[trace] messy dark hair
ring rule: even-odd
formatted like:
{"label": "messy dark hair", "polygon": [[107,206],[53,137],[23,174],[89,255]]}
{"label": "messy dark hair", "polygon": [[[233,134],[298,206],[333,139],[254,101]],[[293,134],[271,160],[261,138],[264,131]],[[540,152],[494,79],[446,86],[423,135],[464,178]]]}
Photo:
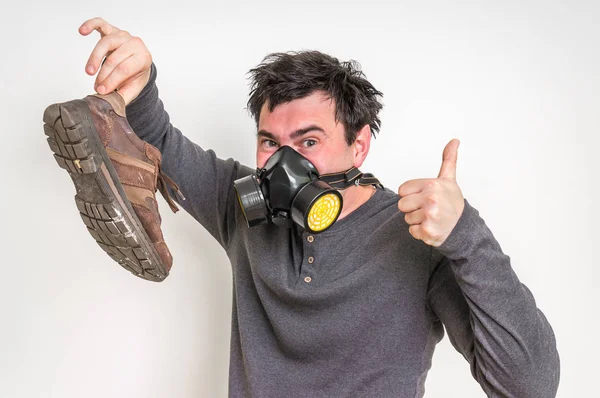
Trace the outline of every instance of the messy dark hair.
{"label": "messy dark hair", "polygon": [[383,95],[369,82],[356,61],[341,62],[332,56],[316,51],[304,51],[300,52],[273,53],[266,56],[258,66],[249,71],[250,89],[250,97],[247,104],[249,111],[258,125],[261,109],[267,101],[270,112],[278,105],[306,97],[317,91],[324,91],[335,103],[335,122],[342,122],[345,128],[345,138],[348,145],[353,143],[359,130],[368,123],[373,136],[380,131],[380,121],[378,114],[382,107],[381,99]]}

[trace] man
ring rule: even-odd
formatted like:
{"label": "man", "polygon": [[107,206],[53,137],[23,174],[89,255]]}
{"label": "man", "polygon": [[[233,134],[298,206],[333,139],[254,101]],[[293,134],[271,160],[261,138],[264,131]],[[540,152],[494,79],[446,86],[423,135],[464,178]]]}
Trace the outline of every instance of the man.
{"label": "man", "polygon": [[[218,159],[212,151],[196,146],[171,125],[157,94],[155,67],[144,42],[96,17],[79,27],[84,36],[96,30],[102,35],[85,68],[89,75],[98,73],[94,90],[105,95],[116,89],[125,101],[129,123],[138,136],[158,148],[162,154],[162,168],[175,182],[187,199],[177,201],[221,243],[231,261],[234,285],[229,387],[230,396],[280,397],[285,396],[327,397],[348,396],[383,397],[412,397],[424,395],[424,383],[436,343],[442,338],[444,326],[454,347],[469,361],[473,375],[488,396],[529,397],[554,397],[559,379],[559,362],[553,331],[527,288],[519,282],[499,244],[473,207],[463,197],[455,176],[458,141],[453,139],[445,148],[439,178],[408,181],[395,193],[376,184],[352,185],[340,190],[344,205],[336,223],[318,235],[294,223],[288,229],[268,223],[248,229],[233,183],[255,171],[234,161]],[[340,63],[334,58],[314,51],[272,55],[251,72],[253,85],[248,106],[257,123],[257,166],[262,169],[273,155],[287,146],[312,163],[321,175],[359,168],[368,154],[371,136],[379,129],[380,94],[352,64]]]}

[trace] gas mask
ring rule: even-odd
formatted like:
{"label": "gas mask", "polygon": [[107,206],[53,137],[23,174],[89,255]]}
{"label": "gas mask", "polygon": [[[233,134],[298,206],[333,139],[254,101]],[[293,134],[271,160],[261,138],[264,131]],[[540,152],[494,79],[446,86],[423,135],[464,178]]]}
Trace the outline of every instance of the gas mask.
{"label": "gas mask", "polygon": [[234,181],[234,185],[242,211],[249,227],[269,222],[285,227],[291,227],[294,222],[306,230],[315,234],[327,230],[338,218],[343,206],[342,196],[337,189],[344,189],[353,185],[381,185],[378,180],[369,174],[363,174],[354,167],[345,172],[332,174],[320,175],[312,163],[289,146],[283,146],[270,157],[263,168],[257,168],[256,173]]}

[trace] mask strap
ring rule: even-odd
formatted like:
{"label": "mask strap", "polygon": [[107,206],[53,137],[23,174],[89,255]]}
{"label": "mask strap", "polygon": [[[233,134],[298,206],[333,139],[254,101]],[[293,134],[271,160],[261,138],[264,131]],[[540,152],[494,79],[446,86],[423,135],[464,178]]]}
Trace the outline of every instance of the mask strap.
{"label": "mask strap", "polygon": [[363,173],[354,166],[345,172],[326,174],[321,175],[319,179],[329,184],[332,188],[339,189],[345,189],[353,185],[357,186],[374,185],[380,188],[383,188],[383,186],[376,177],[375,177],[370,173]]}

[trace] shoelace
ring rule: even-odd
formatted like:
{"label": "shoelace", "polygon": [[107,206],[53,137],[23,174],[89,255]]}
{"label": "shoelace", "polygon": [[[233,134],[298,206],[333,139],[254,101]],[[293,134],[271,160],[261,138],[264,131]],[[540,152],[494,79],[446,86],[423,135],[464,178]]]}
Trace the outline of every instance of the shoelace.
{"label": "shoelace", "polygon": [[166,201],[173,212],[176,213],[179,209],[173,199],[170,195],[167,186],[167,184],[174,189],[176,194],[178,195],[181,200],[186,200],[180,189],[176,183],[169,177],[161,171],[159,166],[159,171],[157,181],[157,187],[160,192]]}

